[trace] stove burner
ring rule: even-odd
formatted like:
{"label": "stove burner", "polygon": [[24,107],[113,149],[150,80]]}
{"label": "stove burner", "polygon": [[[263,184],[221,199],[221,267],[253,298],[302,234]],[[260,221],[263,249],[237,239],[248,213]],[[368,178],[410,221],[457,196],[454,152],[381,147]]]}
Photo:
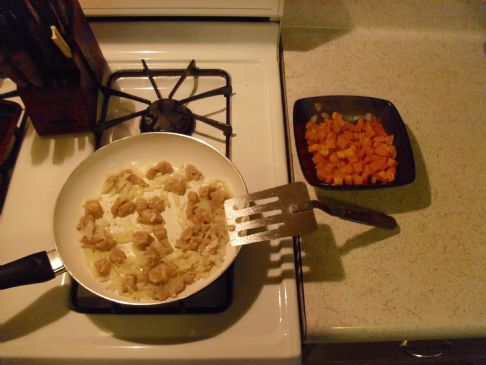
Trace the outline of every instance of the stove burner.
{"label": "stove burner", "polygon": [[195,119],[191,111],[184,105],[178,101],[173,99],[159,99],[151,104],[147,109],[147,113],[142,116],[140,120],[140,132],[147,132],[160,131],[167,132],[172,132],[190,135],[195,131]]}
{"label": "stove burner", "polygon": [[[226,144],[226,155],[230,158],[230,145],[233,134],[230,119],[230,98],[232,94],[232,89],[230,77],[224,70],[216,69],[199,69],[193,59],[185,69],[162,69],[154,70],[150,69],[142,58],[143,70],[122,70],[114,73],[109,77],[108,86],[98,85],[104,97],[100,119],[93,129],[96,138],[96,148],[101,147],[101,139],[104,131],[126,121],[140,117],[139,127],[141,132],[158,131],[165,131],[190,135],[194,133],[196,128],[196,120],[220,130],[224,136]],[[116,79],[122,77],[141,77],[147,77],[156,95],[156,102],[115,89],[111,87]],[[220,77],[226,82],[223,86],[178,100],[173,98],[179,88],[188,77],[192,77],[196,79],[200,77]],[[206,98],[221,96],[225,98],[225,121],[222,122],[203,115],[198,115],[187,108],[185,104]],[[147,105],[144,109],[109,120],[106,118],[111,96],[132,100]],[[156,82],[157,77],[172,77],[177,75],[179,78],[167,97],[161,95],[159,88]]]}

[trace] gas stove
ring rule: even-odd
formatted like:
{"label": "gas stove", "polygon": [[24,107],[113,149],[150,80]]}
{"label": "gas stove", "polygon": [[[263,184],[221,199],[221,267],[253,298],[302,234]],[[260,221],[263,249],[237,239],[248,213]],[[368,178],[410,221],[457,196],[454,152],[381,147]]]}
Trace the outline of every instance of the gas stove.
{"label": "gas stove", "polygon": [[[230,157],[242,175],[250,192],[288,183],[286,133],[279,62],[279,24],[268,20],[251,22],[234,19],[228,21],[173,19],[91,19],[91,25],[110,70],[101,93],[98,119],[94,132],[41,138],[28,122],[0,219],[0,262],[5,263],[34,252],[53,249],[52,215],[56,198],[64,182],[74,168],[98,147],[117,139],[137,134],[148,128],[175,128],[174,124],[182,124],[181,130],[207,142]],[[4,363],[112,363],[130,364],[167,363],[209,364],[220,363],[255,363],[296,364],[300,362],[300,333],[293,244],[291,239],[244,246],[234,265],[216,292],[220,302],[201,306],[204,301],[157,313],[116,310],[85,293],[65,274],[49,282],[0,291],[2,307],[0,314],[0,357]],[[1,92],[8,91],[9,80],[3,83]]]}

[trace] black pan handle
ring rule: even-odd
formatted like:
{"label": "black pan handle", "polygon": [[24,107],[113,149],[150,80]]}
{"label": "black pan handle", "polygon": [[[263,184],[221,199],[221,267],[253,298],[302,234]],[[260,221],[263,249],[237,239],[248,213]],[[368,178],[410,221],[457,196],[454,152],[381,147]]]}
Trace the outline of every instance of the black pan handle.
{"label": "black pan handle", "polygon": [[51,265],[50,260],[46,251],[42,251],[19,259],[4,265],[0,265],[0,289],[4,289],[29,284],[44,282],[52,279],[55,277],[55,273]]}

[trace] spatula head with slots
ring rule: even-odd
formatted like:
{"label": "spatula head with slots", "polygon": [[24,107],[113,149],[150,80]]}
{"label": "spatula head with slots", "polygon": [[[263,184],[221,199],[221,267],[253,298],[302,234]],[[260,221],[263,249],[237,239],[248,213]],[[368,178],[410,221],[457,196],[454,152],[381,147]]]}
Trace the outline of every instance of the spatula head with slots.
{"label": "spatula head with slots", "polygon": [[240,197],[226,200],[224,205],[231,244],[235,246],[309,233],[318,229],[313,209],[294,212],[295,207],[310,200],[306,185],[302,181],[277,187]]}

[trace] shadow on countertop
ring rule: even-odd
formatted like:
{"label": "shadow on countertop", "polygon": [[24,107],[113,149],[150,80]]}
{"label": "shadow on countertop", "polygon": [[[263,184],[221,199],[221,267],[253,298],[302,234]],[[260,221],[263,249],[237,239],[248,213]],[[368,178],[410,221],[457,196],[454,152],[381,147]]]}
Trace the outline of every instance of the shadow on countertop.
{"label": "shadow on countertop", "polygon": [[[285,51],[308,51],[314,49],[339,37],[351,31],[353,27],[348,9],[342,1],[334,1],[325,3],[317,2],[313,5],[309,3],[303,6],[301,1],[290,0],[286,0],[284,6],[285,9],[282,21],[282,42]],[[330,12],[333,16],[329,17]],[[319,11],[315,10],[319,7]]]}
{"label": "shadow on countertop", "polygon": [[[302,260],[303,282],[327,282],[342,281],[346,278],[342,261],[342,257],[354,250],[374,244],[400,233],[400,226],[393,230],[388,230],[372,227],[365,231],[348,239],[341,245],[337,245],[331,226],[320,224],[315,232],[304,237],[300,246]],[[410,212],[424,209],[431,205],[431,194],[428,175],[423,157],[418,144],[412,132],[407,128],[414,155],[416,174],[416,180],[407,186],[372,190],[348,191],[327,191],[323,189],[315,189],[317,197],[324,202],[327,198],[338,199],[354,205],[362,206],[389,214]],[[401,221],[397,216],[398,225]]]}

